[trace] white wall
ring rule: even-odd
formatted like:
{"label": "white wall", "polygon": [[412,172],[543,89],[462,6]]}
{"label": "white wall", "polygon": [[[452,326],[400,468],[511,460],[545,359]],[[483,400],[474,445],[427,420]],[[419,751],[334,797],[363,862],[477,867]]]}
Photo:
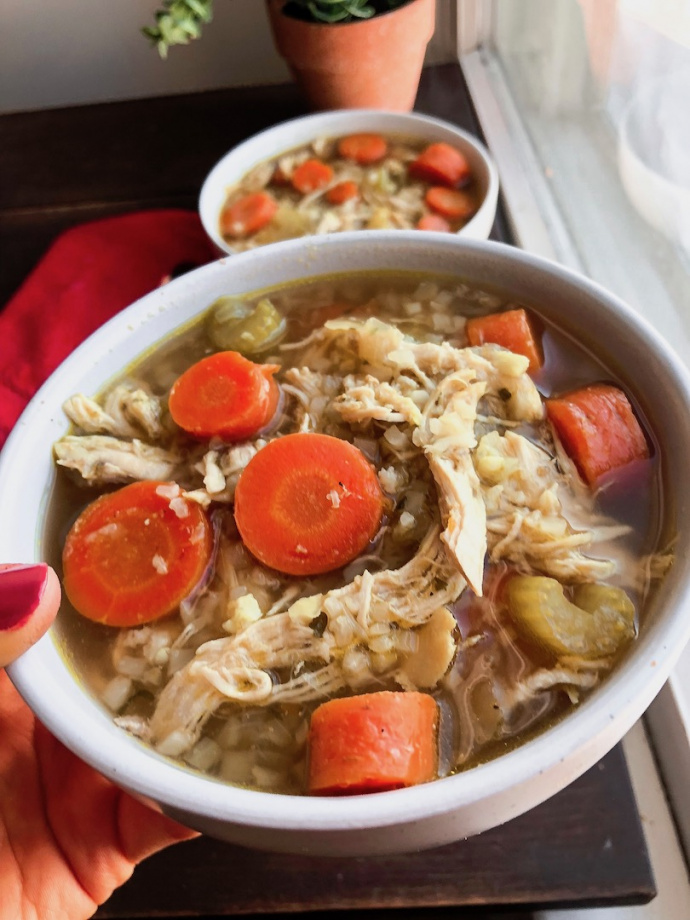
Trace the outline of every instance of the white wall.
{"label": "white wall", "polygon": [[[161,60],[138,30],[151,22],[157,0],[0,0],[0,113],[102,101],[178,93],[240,85],[283,82],[289,79],[287,70],[273,47],[263,0],[215,0],[215,17],[200,41],[172,49],[166,62]],[[453,0],[439,0],[438,32],[430,48],[429,60],[449,59],[448,44],[452,34]]]}

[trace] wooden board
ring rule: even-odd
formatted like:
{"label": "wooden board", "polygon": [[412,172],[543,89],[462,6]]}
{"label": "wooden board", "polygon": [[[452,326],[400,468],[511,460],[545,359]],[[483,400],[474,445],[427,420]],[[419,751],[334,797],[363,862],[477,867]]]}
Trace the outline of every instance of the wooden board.
{"label": "wooden board", "polygon": [[653,880],[620,746],[555,798],[497,829],[438,849],[400,856],[368,858],[319,858],[262,853],[202,837],[156,855],[137,869],[133,877],[96,915],[99,920],[121,920],[138,917],[224,917],[233,915],[355,910],[370,911],[410,908],[422,909],[480,905],[578,906],[643,903],[655,895]]}

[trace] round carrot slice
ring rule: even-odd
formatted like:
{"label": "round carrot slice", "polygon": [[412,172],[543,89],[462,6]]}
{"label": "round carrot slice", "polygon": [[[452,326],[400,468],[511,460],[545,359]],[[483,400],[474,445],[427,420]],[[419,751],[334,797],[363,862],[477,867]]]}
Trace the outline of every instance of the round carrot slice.
{"label": "round carrot slice", "polygon": [[220,220],[220,228],[223,236],[238,239],[249,236],[257,232],[269,223],[277,211],[278,205],[271,195],[265,192],[257,192],[245,195],[222,209]]}
{"label": "round carrot slice", "polygon": [[426,204],[432,209],[444,217],[451,219],[467,219],[477,210],[472,196],[463,190],[453,189],[442,186],[432,186],[425,195]]}
{"label": "round carrot slice", "polygon": [[408,171],[411,177],[435,184],[439,184],[451,187],[457,187],[465,183],[470,179],[471,173],[469,164],[464,155],[447,143],[441,142],[429,145],[410,165]]}
{"label": "round carrot slice", "polygon": [[358,133],[341,138],[338,144],[338,153],[342,157],[356,162],[361,165],[368,165],[379,161],[385,157],[388,149],[387,141],[380,135],[373,133]]}
{"label": "round carrot slice", "polygon": [[451,232],[452,228],[448,221],[443,217],[437,214],[424,214],[417,223],[417,229],[430,231],[447,232]]}
{"label": "round carrot slice", "polygon": [[175,424],[196,438],[218,437],[228,441],[236,441],[250,437],[266,426],[274,416],[278,403],[280,390],[272,375],[280,368],[276,365],[256,364],[234,351],[223,351],[205,358],[193,365],[173,384],[169,396],[169,409]]}
{"label": "round carrot slice", "polygon": [[357,183],[350,180],[346,180],[330,188],[326,193],[326,199],[331,204],[338,205],[358,196],[359,190]]}
{"label": "round carrot slice", "polygon": [[294,170],[292,177],[292,183],[295,189],[302,194],[308,194],[323,188],[330,183],[333,177],[333,171],[332,167],[320,160],[313,158],[305,161]]}
{"label": "round carrot slice", "polygon": [[176,483],[147,481],[134,483],[98,498],[82,512],[68,533],[63,552],[63,585],[68,598],[78,612],[89,619],[110,626],[133,626],[153,620],[172,612],[199,582],[211,560],[213,545],[212,527],[199,504],[183,498]]}
{"label": "round carrot slice", "polygon": [[338,438],[316,433],[296,433],[273,440],[253,457],[240,476],[235,493],[235,520],[245,545],[265,565],[287,574],[308,575],[330,571],[341,567],[359,555],[378,531],[383,511],[383,496],[375,470],[361,452],[351,444]]}

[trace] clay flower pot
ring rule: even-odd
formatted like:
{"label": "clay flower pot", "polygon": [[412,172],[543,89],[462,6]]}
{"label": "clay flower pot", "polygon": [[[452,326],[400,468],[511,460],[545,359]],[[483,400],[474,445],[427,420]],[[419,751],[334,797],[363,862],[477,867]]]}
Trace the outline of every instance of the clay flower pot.
{"label": "clay flower pot", "polygon": [[374,108],[409,112],[414,103],[427,45],[433,34],[435,25],[435,0],[413,0],[401,7],[365,20],[343,24],[316,23],[299,20],[281,13],[285,0],[266,0],[274,42],[312,108],[318,110],[345,108]]}

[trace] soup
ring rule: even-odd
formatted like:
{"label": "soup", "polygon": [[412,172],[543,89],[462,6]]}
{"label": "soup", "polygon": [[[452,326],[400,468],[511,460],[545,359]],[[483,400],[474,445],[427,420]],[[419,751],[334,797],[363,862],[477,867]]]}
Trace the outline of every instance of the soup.
{"label": "soup", "polygon": [[[615,376],[589,349],[540,319],[538,308],[446,278],[365,273],[317,280],[241,298],[220,298],[201,318],[126,370],[121,379],[95,398],[77,394],[64,406],[74,429],[54,446],[60,474],[50,513],[50,532],[63,557],[67,601],[58,618],[61,641],[81,679],[121,726],[165,755],[227,783],[291,794],[375,791],[449,775],[501,754],[561,719],[603,681],[638,633],[648,594],[672,560],[662,551],[661,485],[657,446]],[[338,777],[322,782],[315,746],[330,726],[361,725],[342,702],[359,700],[380,736],[390,737],[393,706],[412,704],[410,749],[423,767],[386,773],[386,751],[377,750],[373,779]],[[217,412],[223,373],[234,382],[233,411]],[[121,532],[128,515],[137,531],[123,550]],[[414,748],[421,734],[433,744],[433,758]],[[247,380],[252,399],[236,397]]]}
{"label": "soup", "polygon": [[481,203],[481,189],[465,157],[459,150],[446,143],[431,143],[418,139],[367,133],[320,139],[257,165],[229,190],[220,214],[219,229],[222,237],[237,251],[299,236],[365,229],[424,229],[457,233],[472,217]]}

